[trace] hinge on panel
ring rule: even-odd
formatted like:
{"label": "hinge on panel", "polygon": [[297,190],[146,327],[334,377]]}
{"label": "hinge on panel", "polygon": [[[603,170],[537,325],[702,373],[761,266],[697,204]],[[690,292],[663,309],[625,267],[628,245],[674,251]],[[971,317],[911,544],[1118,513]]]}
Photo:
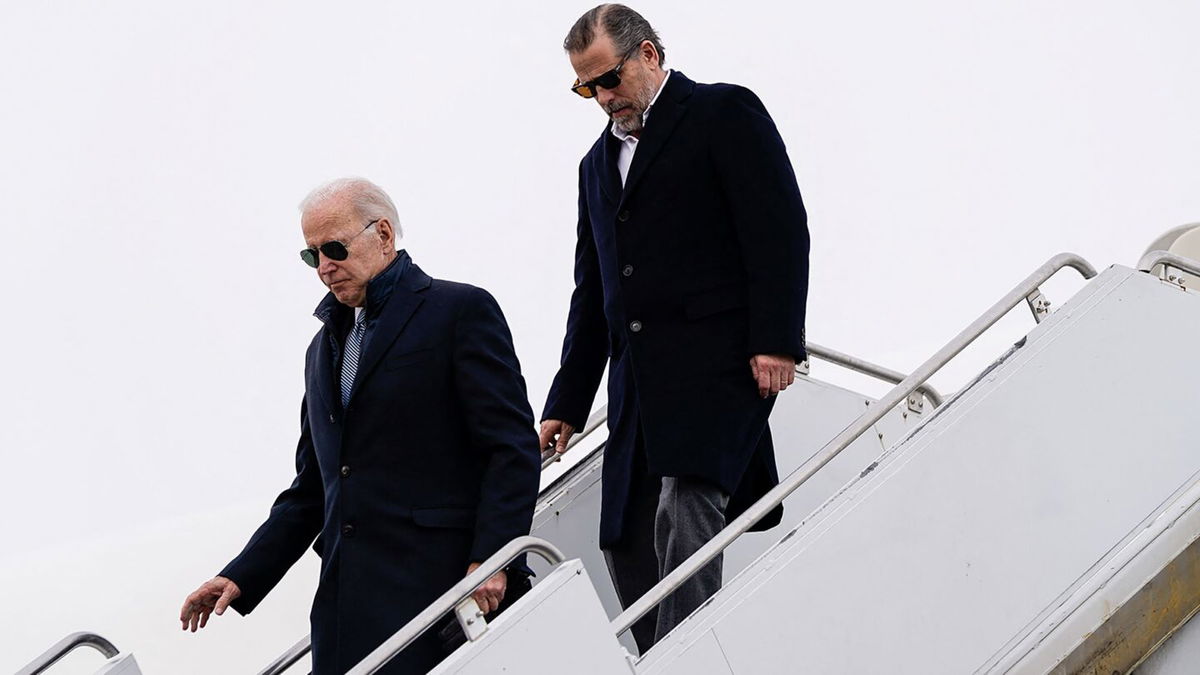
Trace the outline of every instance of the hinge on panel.
{"label": "hinge on panel", "polygon": [[455,615],[467,639],[474,642],[487,631],[488,625],[480,608],[473,597],[469,596],[457,605],[455,609]]}
{"label": "hinge on panel", "polygon": [[1043,294],[1039,288],[1038,288],[1025,298],[1033,314],[1036,322],[1039,323],[1049,314],[1049,310],[1051,303]]}
{"label": "hinge on panel", "polygon": [[806,376],[810,374],[810,360],[806,358],[805,360],[801,362],[796,365],[796,370],[797,374],[804,375]]}

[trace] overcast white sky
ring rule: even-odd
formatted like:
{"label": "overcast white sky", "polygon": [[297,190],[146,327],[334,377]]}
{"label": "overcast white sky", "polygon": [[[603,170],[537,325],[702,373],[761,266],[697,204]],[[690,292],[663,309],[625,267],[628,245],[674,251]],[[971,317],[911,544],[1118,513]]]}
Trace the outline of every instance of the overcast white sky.
{"label": "overcast white sky", "polygon": [[[325,291],[296,253],[302,246],[295,203],[316,183],[345,174],[364,175],[392,192],[406,230],[402,244],[431,275],[484,285],[498,297],[512,327],[536,415],[556,367],[571,280],[577,163],[605,123],[598,109],[567,91],[573,76],[559,45],[586,3],[212,2],[3,2],[0,13],[0,218],[6,272],[4,332],[0,333],[0,453],[11,472],[0,497],[0,597],[9,620],[0,635],[0,670],[14,670],[69,630],[96,629],[138,654],[148,674],[254,671],[303,633],[314,567],[308,560],[255,620],[226,617],[207,636],[171,633],[181,597],[233,556],[291,475],[305,347],[317,325],[310,313]],[[637,6],[662,33],[669,65],[698,80],[736,82],[754,88],[772,112],[790,150],[809,212],[813,243],[808,337],[815,341],[898,369],[911,370],[1051,254],[1073,249],[1100,266],[1132,263],[1162,230],[1200,218],[1199,3],[1187,2],[753,2],[642,2]],[[1015,315],[933,382],[950,391],[1033,325],[1027,314]],[[884,389],[818,365],[813,373],[879,395]],[[1066,275],[1046,288],[1058,306],[1082,283]]]}

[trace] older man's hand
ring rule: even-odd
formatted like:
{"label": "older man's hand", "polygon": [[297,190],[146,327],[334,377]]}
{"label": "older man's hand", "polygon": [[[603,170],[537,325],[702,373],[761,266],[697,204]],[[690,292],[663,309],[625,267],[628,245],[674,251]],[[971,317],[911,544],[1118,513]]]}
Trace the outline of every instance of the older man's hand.
{"label": "older man's hand", "polygon": [[566,451],[568,442],[575,430],[572,425],[560,420],[548,419],[541,423],[539,434],[540,446],[542,450],[553,449],[560,455]]}
{"label": "older man's hand", "polygon": [[193,632],[206,626],[209,616],[214,612],[218,615],[222,615],[230,603],[241,595],[240,589],[234,581],[224,577],[218,576],[203,584],[186,598],[181,611],[180,617],[183,631],[189,629]]}
{"label": "older man's hand", "polygon": [[753,356],[750,360],[750,364],[752,375],[757,384],[760,397],[765,398],[772,395],[776,395],[794,382],[796,361],[793,357],[786,355],[760,355]]}
{"label": "older man's hand", "polygon": [[[507,584],[507,575],[502,569],[492,577],[474,592],[472,596],[484,614],[488,614],[498,609],[504,596]],[[473,572],[479,567],[481,563],[471,563],[467,571],[468,575]]]}

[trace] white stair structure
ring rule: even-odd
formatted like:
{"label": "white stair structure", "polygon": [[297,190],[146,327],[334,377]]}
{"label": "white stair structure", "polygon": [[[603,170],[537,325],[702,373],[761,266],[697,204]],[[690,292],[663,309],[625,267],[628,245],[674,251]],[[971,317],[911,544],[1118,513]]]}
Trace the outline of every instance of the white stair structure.
{"label": "white stair structure", "polygon": [[[1058,311],[1046,315],[1030,334],[942,407],[864,465],[834,494],[804,517],[649,653],[605,672],[668,673],[816,673],[1129,672],[1165,643],[1143,672],[1165,673],[1197,652],[1200,636],[1185,623],[1200,604],[1200,544],[1200,400],[1200,357],[1193,347],[1200,330],[1200,294],[1140,271],[1114,266],[1095,278]],[[511,630],[484,633],[450,657],[437,672],[560,672],[563,663],[598,663],[619,647],[616,640],[592,639],[586,648],[558,651],[556,637],[587,630],[572,623],[572,613],[547,609],[557,616],[537,619],[555,629],[525,639]],[[1065,264],[1093,274],[1079,259],[1060,257],[1047,264],[879,403],[892,407],[929,374]],[[851,448],[874,423],[866,414],[783,482],[780,492],[805,485],[843,447]],[[658,597],[727,542],[716,540],[648,595]],[[555,591],[534,589],[513,621],[533,620]],[[609,636],[628,627],[655,599],[648,596],[613,621]],[[1157,260],[1182,271],[1198,267],[1186,259],[1160,255]],[[486,652],[512,654],[512,660],[481,660]],[[736,539],[740,518],[724,540]]]}

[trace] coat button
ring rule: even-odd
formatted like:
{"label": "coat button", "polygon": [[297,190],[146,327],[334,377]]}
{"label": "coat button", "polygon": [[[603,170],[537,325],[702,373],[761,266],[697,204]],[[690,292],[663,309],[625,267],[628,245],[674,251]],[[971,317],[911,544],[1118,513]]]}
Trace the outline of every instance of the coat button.
{"label": "coat button", "polygon": [[622,270],[623,276],[628,277],[632,276],[634,270],[632,265],[625,265]]}
{"label": "coat button", "polygon": [[348,465],[343,465],[340,470],[341,476],[344,477],[349,477],[351,473],[351,467]]}
{"label": "coat button", "polygon": [[641,331],[643,326],[640,321],[635,320],[630,322],[629,326],[629,330],[634,333],[637,333]]}
{"label": "coat button", "polygon": [[336,419],[334,414],[331,412],[329,415],[329,422],[332,424],[336,423]]}
{"label": "coat button", "polygon": [[351,524],[344,524],[341,529],[342,536],[349,538],[354,536],[355,532],[355,527]]}
{"label": "coat button", "polygon": [[622,210],[618,215],[618,220],[621,222],[627,222],[630,216],[629,210]]}

